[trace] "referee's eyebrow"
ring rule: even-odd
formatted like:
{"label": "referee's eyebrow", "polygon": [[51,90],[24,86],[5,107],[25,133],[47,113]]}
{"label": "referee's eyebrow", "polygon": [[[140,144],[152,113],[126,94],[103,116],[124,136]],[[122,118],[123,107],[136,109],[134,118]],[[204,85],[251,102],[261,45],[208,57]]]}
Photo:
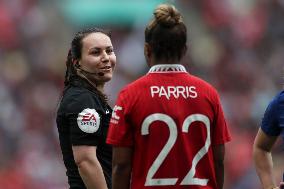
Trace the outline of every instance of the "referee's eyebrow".
{"label": "referee's eyebrow", "polygon": [[91,50],[96,49],[94,50],[102,49],[106,49],[113,48],[113,46],[108,46],[102,47],[98,47],[94,46],[96,47],[92,47],[88,50]]}
{"label": "referee's eyebrow", "polygon": [[108,50],[112,50],[113,52],[113,46],[106,46],[105,48],[95,47],[90,48],[88,51],[88,53],[92,53],[92,51],[97,50],[101,51],[99,50],[103,49]]}

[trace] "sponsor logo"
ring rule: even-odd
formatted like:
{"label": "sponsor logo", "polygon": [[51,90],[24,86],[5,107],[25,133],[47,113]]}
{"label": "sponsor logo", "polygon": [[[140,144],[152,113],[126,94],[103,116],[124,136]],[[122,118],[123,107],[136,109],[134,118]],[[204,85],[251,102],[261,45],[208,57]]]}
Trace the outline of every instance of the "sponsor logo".
{"label": "sponsor logo", "polygon": [[113,109],[112,116],[111,120],[109,121],[112,122],[110,123],[117,124],[120,118],[121,117],[117,115],[117,111],[121,111],[122,109],[122,107],[117,105],[115,105]]}
{"label": "sponsor logo", "polygon": [[89,109],[84,109],[83,111],[79,113],[77,119],[77,123],[80,129],[84,132],[88,133],[92,133],[96,132],[99,128],[100,124],[100,117],[98,113],[97,113],[95,109],[91,109],[87,108]]}

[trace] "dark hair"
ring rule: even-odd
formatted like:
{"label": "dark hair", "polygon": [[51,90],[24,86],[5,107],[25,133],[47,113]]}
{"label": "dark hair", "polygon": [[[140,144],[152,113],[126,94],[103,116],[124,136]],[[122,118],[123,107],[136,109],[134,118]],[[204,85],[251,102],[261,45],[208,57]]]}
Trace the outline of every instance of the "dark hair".
{"label": "dark hair", "polygon": [[157,60],[163,59],[176,60],[180,60],[185,53],[187,48],[186,44],[187,38],[187,30],[185,25],[182,20],[181,14],[178,11],[173,5],[165,4],[161,4],[155,9],[154,13],[154,17],[152,21],[148,25],[145,30],[145,42],[149,44],[154,55]]}
{"label": "dark hair", "polygon": [[[96,33],[99,32],[111,37],[110,31],[105,30],[98,28],[86,28],[88,29],[84,29],[76,33],[71,43],[71,47],[68,53],[66,63],[66,69],[64,85],[67,86],[70,84],[72,77],[76,76],[77,74],[76,68],[73,62],[74,60],[78,60],[81,59],[82,51],[82,45],[83,47],[82,41],[85,37],[92,33]],[[107,97],[103,93],[99,91],[95,88],[95,91],[104,103],[105,102],[107,101]]]}

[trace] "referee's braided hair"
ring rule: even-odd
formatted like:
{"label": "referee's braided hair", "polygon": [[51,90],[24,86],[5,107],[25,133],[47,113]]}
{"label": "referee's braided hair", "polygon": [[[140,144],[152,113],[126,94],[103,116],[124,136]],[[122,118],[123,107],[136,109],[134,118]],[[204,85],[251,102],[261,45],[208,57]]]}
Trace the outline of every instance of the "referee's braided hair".
{"label": "referee's braided hair", "polygon": [[186,44],[187,38],[187,30],[185,25],[183,22],[181,15],[177,9],[173,5],[167,4],[161,4],[155,9],[154,13],[154,17],[147,26],[145,30],[145,42],[149,44],[156,59],[159,60],[164,59],[173,60],[180,60],[185,53],[187,48]]}
{"label": "referee's braided hair", "polygon": [[[78,60],[81,59],[83,43],[82,42],[85,37],[92,33],[96,33],[99,32],[111,37],[111,35],[109,31],[98,28],[86,28],[88,29],[84,29],[76,33],[71,43],[71,48],[70,48],[67,56],[66,65],[65,81],[64,82],[65,87],[69,85],[71,81],[71,78],[77,75],[76,65],[72,62],[74,62],[74,60]],[[107,101],[107,96],[102,93],[95,88],[96,89],[94,89],[102,101],[105,102]]]}

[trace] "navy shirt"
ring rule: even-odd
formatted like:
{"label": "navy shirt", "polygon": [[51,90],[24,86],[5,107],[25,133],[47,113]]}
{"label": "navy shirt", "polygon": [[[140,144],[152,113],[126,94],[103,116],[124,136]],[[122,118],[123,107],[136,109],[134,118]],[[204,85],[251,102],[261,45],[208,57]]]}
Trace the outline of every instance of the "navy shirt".
{"label": "navy shirt", "polygon": [[262,120],[261,128],[267,135],[272,136],[277,136],[281,135],[283,140],[284,140],[284,95],[284,91],[283,91],[276,96],[274,98],[270,103],[267,108],[264,114],[264,116]]}
{"label": "navy shirt", "polygon": [[63,160],[67,170],[68,182],[70,186],[70,189],[86,189],[86,188],[81,178],[76,164],[74,158],[72,150],[72,146],[87,145],[97,147],[96,153],[99,161],[102,167],[103,171],[108,187],[111,188],[111,173],[112,149],[110,145],[106,144],[106,137],[110,120],[112,109],[99,98],[96,92],[88,82],[78,77],[72,79],[71,83],[64,91],[57,114],[57,126],[59,134],[60,145],[62,150]]}

